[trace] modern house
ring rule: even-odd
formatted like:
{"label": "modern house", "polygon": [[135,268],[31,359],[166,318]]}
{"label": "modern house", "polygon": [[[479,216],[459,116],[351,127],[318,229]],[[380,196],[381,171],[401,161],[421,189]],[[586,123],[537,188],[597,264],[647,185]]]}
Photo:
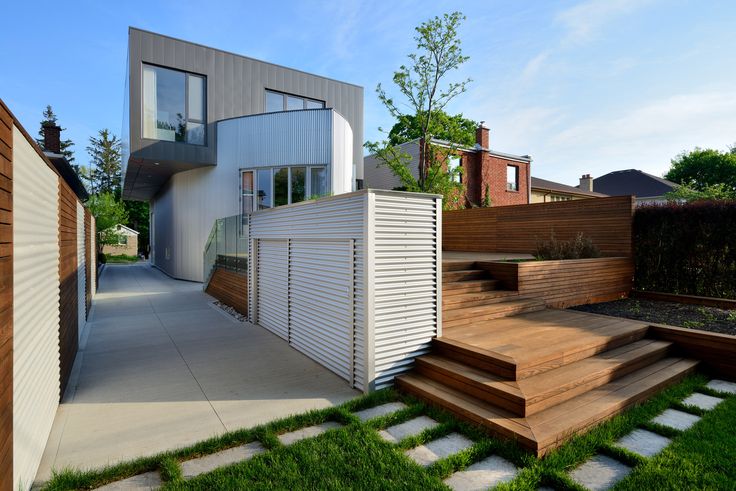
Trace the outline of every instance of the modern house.
{"label": "modern house", "polygon": [[[449,149],[455,154],[449,157],[447,165],[451,168],[458,167],[462,169],[460,179],[465,185],[465,206],[482,205],[488,195],[493,206],[528,204],[531,199],[530,173],[531,159],[528,155],[521,156],[504,153],[491,149],[489,145],[489,129],[481,125],[476,130],[476,144],[472,147],[457,146],[445,141],[434,139],[432,145]],[[395,189],[401,186],[399,179],[372,154],[364,158],[365,187],[377,189]],[[410,165],[414,176],[418,176],[419,151],[421,147],[419,138],[399,145],[400,149],[411,157]]]}
{"label": "modern house", "polygon": [[118,240],[116,244],[105,244],[103,247],[102,252],[107,255],[119,255],[136,256],[138,253],[138,240],[139,232],[119,223],[115,228],[114,232]]}
{"label": "modern house", "polygon": [[580,187],[576,187],[531,176],[531,203],[541,203],[573,200],[608,196],[605,194],[586,190],[585,184],[591,179],[589,175],[584,175],[581,179],[581,183]]}
{"label": "modern house", "polygon": [[[661,203],[666,201],[664,195],[676,189],[678,184],[663,178],[652,175],[636,169],[628,169],[609,173],[592,180],[590,190],[612,196],[634,195],[637,204],[650,203]],[[580,189],[585,189],[583,179],[581,179]]]}
{"label": "modern house", "polygon": [[203,251],[214,222],[218,218],[299,202],[313,197],[350,192],[362,186],[363,88],[350,84],[130,27],[124,126],[123,198],[148,201],[151,205],[150,232],[152,263],[172,277],[203,282]]}

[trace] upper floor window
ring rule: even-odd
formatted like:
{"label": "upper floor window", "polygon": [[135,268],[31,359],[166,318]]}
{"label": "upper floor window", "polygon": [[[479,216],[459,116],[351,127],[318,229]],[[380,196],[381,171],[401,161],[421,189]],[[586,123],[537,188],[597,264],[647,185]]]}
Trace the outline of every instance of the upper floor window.
{"label": "upper floor window", "polygon": [[507,191],[519,191],[519,170],[518,166],[508,165],[507,168]]}
{"label": "upper floor window", "polygon": [[201,145],[205,145],[206,109],[206,77],[170,69],[147,65],[143,65],[143,138]]}
{"label": "upper floor window", "polygon": [[271,112],[295,110],[310,109],[317,109],[325,107],[325,103],[322,101],[315,100],[274,91],[266,90],[266,112]]}
{"label": "upper floor window", "polygon": [[448,157],[447,167],[448,165],[448,170],[451,174],[454,182],[462,183],[462,168],[461,157],[454,155]]}

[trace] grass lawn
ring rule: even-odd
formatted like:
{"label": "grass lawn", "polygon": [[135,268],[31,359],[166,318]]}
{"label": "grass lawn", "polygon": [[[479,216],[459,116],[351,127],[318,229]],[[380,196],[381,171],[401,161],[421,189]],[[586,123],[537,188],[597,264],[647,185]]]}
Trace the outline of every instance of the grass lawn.
{"label": "grass lawn", "polygon": [[113,263],[120,264],[135,263],[140,260],[138,256],[122,255],[106,255],[106,263]]}
{"label": "grass lawn", "polygon": [[[542,459],[535,458],[514,444],[489,437],[476,427],[461,422],[449,414],[389,390],[358,398],[341,406],[295,416],[256,428],[234,432],[203,442],[191,447],[90,472],[62,471],[48,483],[46,490],[87,489],[149,470],[159,469],[167,489],[447,489],[441,481],[454,472],[491,455],[500,455],[521,469],[515,480],[501,485],[498,489],[535,489],[545,485],[560,489],[581,489],[567,474],[596,453],[602,453],[633,467],[633,472],[616,486],[615,490],[670,489],[736,489],[736,440],[733,429],[736,425],[736,397],[725,397],[704,387],[708,379],[697,373],[639,406],[633,408],[563,446]],[[181,478],[180,461],[257,440],[269,450],[247,461],[204,474],[186,482]],[[476,442],[471,448],[422,469],[401,452],[454,431],[459,432]],[[654,458],[646,459],[614,446],[614,442],[637,427],[657,432],[672,439],[672,443]],[[384,442],[376,431],[423,414],[431,417],[442,424],[415,437],[406,438],[395,445]],[[648,422],[668,407],[703,416],[690,430],[680,432]],[[342,423],[344,427],[286,446],[277,439],[278,434],[330,420]],[[395,400],[403,400],[409,407],[395,413],[363,423],[351,412]],[[681,401],[695,390],[725,398],[724,402],[707,412],[682,405]]]}

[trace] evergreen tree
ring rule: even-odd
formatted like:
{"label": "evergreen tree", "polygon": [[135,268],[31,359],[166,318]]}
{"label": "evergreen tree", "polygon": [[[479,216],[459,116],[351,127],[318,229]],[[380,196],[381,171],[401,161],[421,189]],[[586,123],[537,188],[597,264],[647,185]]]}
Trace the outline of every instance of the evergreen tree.
{"label": "evergreen tree", "polygon": [[[47,105],[45,110],[43,112],[43,118],[40,123],[39,136],[36,141],[43,150],[49,150],[45,148],[44,136],[44,132],[43,128],[45,124],[50,123],[58,126],[57,116],[53,111],[52,106]],[[70,139],[60,140],[60,145],[61,153],[70,164],[74,170],[79,176],[80,170],[78,165],[74,164],[74,153],[71,147],[75,145]],[[65,131],[67,128],[61,128],[61,131]]]}
{"label": "evergreen tree", "polygon": [[88,187],[91,194],[110,193],[116,196],[120,196],[122,148],[120,139],[106,128],[98,132],[98,138],[90,137],[87,151],[91,159],[90,166],[84,169],[83,177],[88,183]]}

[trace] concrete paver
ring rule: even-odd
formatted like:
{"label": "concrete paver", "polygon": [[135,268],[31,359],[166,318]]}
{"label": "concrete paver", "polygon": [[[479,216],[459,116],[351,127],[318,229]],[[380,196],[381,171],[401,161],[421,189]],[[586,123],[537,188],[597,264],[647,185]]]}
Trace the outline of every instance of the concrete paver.
{"label": "concrete paver", "polygon": [[58,411],[36,479],[36,484],[48,480],[53,469],[68,467],[89,469],[192,444],[224,432],[269,422],[292,414],[339,404],[359,395],[344,380],[297,351],[265,329],[232,319],[211,307],[213,298],[202,292],[202,284],[175,280],[146,264],[107,265],[99,280],[99,287],[80,346],[73,377]]}
{"label": "concrete paver", "polygon": [[732,394],[736,394],[736,383],[722,380],[715,379],[710,381],[707,385],[708,388],[721,392]]}
{"label": "concrete paver", "polygon": [[682,431],[686,430],[700,420],[699,416],[694,415],[681,411],[673,409],[668,409],[653,419],[652,422],[678,430]]}
{"label": "concrete paver", "polygon": [[303,428],[290,432],[279,435],[278,436],[279,441],[284,445],[290,445],[304,439],[314,437],[322,434],[329,430],[343,427],[340,423],[328,421],[319,425],[316,425]]}
{"label": "concrete paver", "polygon": [[683,404],[693,406],[705,410],[710,410],[716,407],[719,403],[723,402],[723,399],[699,393],[694,393],[683,400]]}
{"label": "concrete paver", "polygon": [[579,467],[570,473],[570,477],[576,482],[592,491],[600,491],[608,489],[628,475],[632,469],[620,462],[609,457],[601,455],[596,455]]}
{"label": "concrete paver", "polygon": [[379,434],[384,440],[393,443],[397,443],[406,437],[418,435],[425,430],[438,426],[438,422],[426,416],[421,416],[405,422],[385,429],[380,431]]}
{"label": "concrete paver", "polygon": [[392,402],[361,410],[354,413],[361,421],[365,422],[371,419],[387,415],[406,408],[406,404],[399,402]]}
{"label": "concrete paver", "polygon": [[158,472],[152,471],[108,484],[96,489],[99,491],[145,491],[158,489],[162,484],[161,478]]}
{"label": "concrete paver", "polygon": [[651,457],[655,455],[671,443],[670,439],[655,433],[641,429],[636,429],[616,442],[617,445],[642,456],[647,457]]}
{"label": "concrete paver", "polygon": [[424,466],[428,466],[441,459],[446,458],[461,451],[471,447],[473,445],[473,441],[456,432],[432,441],[406,451],[405,454],[418,464]]}
{"label": "concrete paver", "polygon": [[518,469],[510,462],[498,456],[494,455],[476,463],[461,471],[456,472],[444,481],[446,485],[455,491],[475,491],[486,490],[505,482],[511,481],[518,474]]}
{"label": "concrete paver", "polygon": [[252,442],[247,444],[225,450],[198,458],[185,461],[181,463],[182,474],[185,479],[190,479],[204,473],[212,471],[218,468],[247,460],[258,454],[263,453],[266,449],[258,442]]}

